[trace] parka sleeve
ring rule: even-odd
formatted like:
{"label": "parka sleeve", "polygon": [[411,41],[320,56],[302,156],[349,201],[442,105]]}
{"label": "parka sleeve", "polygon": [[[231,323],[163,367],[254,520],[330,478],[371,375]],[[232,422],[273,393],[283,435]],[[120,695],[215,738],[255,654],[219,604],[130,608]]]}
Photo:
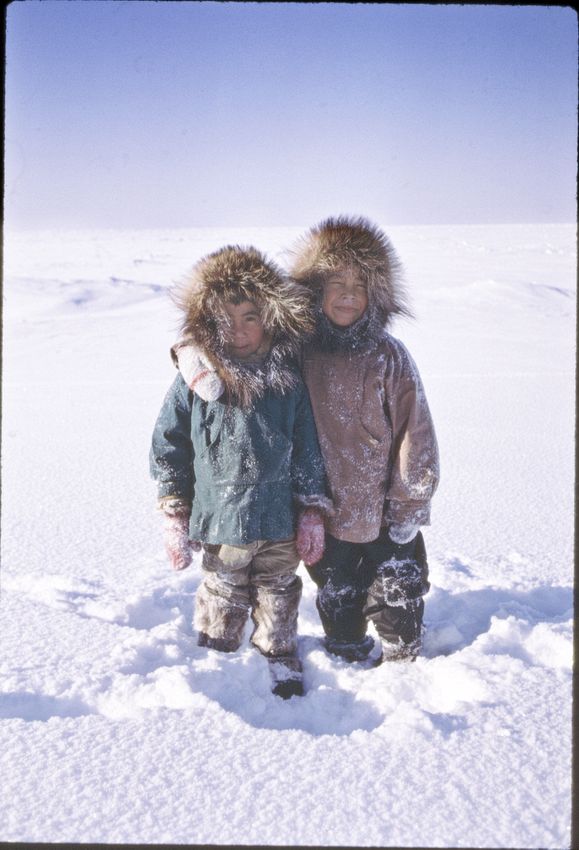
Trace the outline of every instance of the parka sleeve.
{"label": "parka sleeve", "polygon": [[165,398],[154,428],[150,453],[150,474],[157,483],[159,499],[170,497],[180,498],[192,503],[194,491],[193,448],[191,440],[191,424],[192,394],[188,389],[181,375],[177,375]]}
{"label": "parka sleeve", "polygon": [[330,515],[334,512],[332,503],[327,494],[325,469],[308,392],[304,384],[299,384],[294,427],[292,457],[292,481],[294,498],[301,507],[317,507],[324,513]]}
{"label": "parka sleeve", "polygon": [[386,377],[385,395],[386,405],[392,428],[391,474],[387,484],[384,517],[385,523],[408,523],[427,526],[430,522],[430,503],[439,483],[439,451],[433,423],[422,382],[416,365],[404,345],[398,340],[392,339],[393,348]]}

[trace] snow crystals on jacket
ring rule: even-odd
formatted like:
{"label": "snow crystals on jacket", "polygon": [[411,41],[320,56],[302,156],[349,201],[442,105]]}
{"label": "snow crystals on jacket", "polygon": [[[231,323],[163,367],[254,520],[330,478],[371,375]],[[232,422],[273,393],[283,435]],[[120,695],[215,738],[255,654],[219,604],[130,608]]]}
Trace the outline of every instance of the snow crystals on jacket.
{"label": "snow crystals on jacket", "polygon": [[[304,235],[292,253],[292,278],[309,289],[316,306],[316,331],[303,348],[302,372],[309,390],[335,512],[326,525],[329,532],[338,539],[353,542],[368,542],[378,537],[381,527],[392,523],[418,526],[430,523],[430,502],[440,479],[438,449],[433,423],[418,369],[404,345],[386,331],[395,315],[411,315],[402,278],[402,266],[387,236],[365,218],[340,217],[327,219]],[[352,266],[367,287],[368,309],[355,324],[344,328],[335,327],[322,312],[323,283],[329,272]]]}
{"label": "snow crystals on jacket", "polygon": [[383,525],[410,523],[417,526],[430,524],[430,501],[437,487],[439,475],[437,442],[431,417],[421,380],[413,360],[402,342],[383,331],[383,336],[370,351],[323,351],[313,342],[304,348],[303,372],[311,397],[334,513],[327,521],[327,530],[336,538],[352,542],[367,542],[377,538]]}
{"label": "snow crystals on jacket", "polygon": [[[192,392],[179,373],[165,399],[154,430],[150,459],[151,474],[158,483],[158,499],[179,498],[191,504],[190,537],[208,543],[237,545],[262,540],[281,540],[294,536],[297,506],[315,505],[325,511],[332,510],[326,494],[324,469],[308,393],[294,363],[302,337],[312,329],[312,319],[307,290],[288,280],[278,268],[255,249],[228,246],[201,259],[174,298],[183,310],[183,336],[214,373],[224,392],[206,402]],[[228,357],[221,323],[225,304],[233,298],[251,301],[258,306],[270,344],[268,353],[256,362],[246,363]]]}
{"label": "snow crystals on jacket", "polygon": [[158,497],[180,497],[192,505],[189,530],[190,538],[208,543],[237,545],[262,540],[280,540],[294,536],[296,508],[300,505],[326,506],[324,470],[307,390],[297,374],[294,388],[282,394],[268,390],[249,408],[229,404],[224,399],[206,403],[188,389],[181,375],[177,376],[167,395],[155,427],[151,452],[151,473],[158,483]]}

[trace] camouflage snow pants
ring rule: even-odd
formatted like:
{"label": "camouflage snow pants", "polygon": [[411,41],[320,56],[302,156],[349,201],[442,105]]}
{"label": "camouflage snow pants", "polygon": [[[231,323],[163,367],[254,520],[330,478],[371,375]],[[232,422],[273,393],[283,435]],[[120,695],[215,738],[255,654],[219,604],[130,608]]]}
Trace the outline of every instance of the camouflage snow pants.
{"label": "camouflage snow pants", "polygon": [[427,560],[423,537],[419,531],[414,540],[407,544],[393,544],[384,528],[377,540],[361,544],[338,540],[327,534],[325,556],[307,571],[318,586],[316,604],[327,637],[344,643],[355,643],[362,640],[366,634],[368,619],[373,622],[382,641],[391,644],[420,645],[424,607],[423,597],[429,589]]}
{"label": "camouflage snow pants", "polygon": [[196,594],[194,624],[200,635],[200,643],[209,638],[205,645],[215,645],[215,639],[219,640],[218,647],[232,652],[240,646],[249,611],[254,625],[251,641],[262,653],[269,656],[292,655],[297,651],[297,630],[298,608],[301,596],[302,581],[296,574],[300,559],[295,546],[295,538],[281,541],[257,541],[251,544],[234,546],[205,544],[202,562],[203,579]]}

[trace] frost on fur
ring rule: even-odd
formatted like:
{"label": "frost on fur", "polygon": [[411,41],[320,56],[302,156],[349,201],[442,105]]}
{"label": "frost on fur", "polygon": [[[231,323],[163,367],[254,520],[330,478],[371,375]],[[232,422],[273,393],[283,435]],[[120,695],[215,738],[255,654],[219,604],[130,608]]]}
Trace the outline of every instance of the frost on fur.
{"label": "frost on fur", "polygon": [[[183,356],[187,383],[199,376],[198,365],[206,366],[208,372],[200,378],[211,383],[213,393],[218,392],[218,383],[211,374],[212,370],[228,393],[243,406],[248,406],[268,388],[284,393],[295,385],[295,372],[290,364],[298,358],[301,341],[312,333],[314,324],[310,296],[307,289],[290,280],[279,267],[253,247],[227,246],[198,261],[185,281],[173,291],[173,299],[183,313],[182,328],[183,340],[197,349],[187,353],[179,346],[177,350],[179,365]],[[226,354],[225,333],[229,321],[225,308],[226,303],[240,303],[246,300],[258,307],[265,331],[271,340],[271,348],[261,364],[249,364],[234,360]],[[199,365],[194,361],[198,355]]]}
{"label": "frost on fur", "polygon": [[412,316],[404,284],[402,265],[388,237],[375,225],[365,218],[341,216],[329,218],[309,230],[289,253],[291,264],[290,273],[293,279],[315,292],[319,291],[326,276],[337,269],[349,266],[354,267],[368,287],[369,308],[376,316],[381,327],[387,326],[395,315]]}

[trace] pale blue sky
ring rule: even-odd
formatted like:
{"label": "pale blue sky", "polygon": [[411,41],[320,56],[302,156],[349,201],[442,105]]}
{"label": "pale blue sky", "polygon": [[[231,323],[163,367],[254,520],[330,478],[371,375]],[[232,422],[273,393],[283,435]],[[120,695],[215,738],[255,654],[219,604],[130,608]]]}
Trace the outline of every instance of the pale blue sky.
{"label": "pale blue sky", "polygon": [[308,3],[149,2],[145,0],[20,0],[9,5],[7,14],[5,222],[10,227],[148,227],[308,225],[331,213],[364,214],[386,225],[575,221],[577,92],[577,16],[570,7]]}

